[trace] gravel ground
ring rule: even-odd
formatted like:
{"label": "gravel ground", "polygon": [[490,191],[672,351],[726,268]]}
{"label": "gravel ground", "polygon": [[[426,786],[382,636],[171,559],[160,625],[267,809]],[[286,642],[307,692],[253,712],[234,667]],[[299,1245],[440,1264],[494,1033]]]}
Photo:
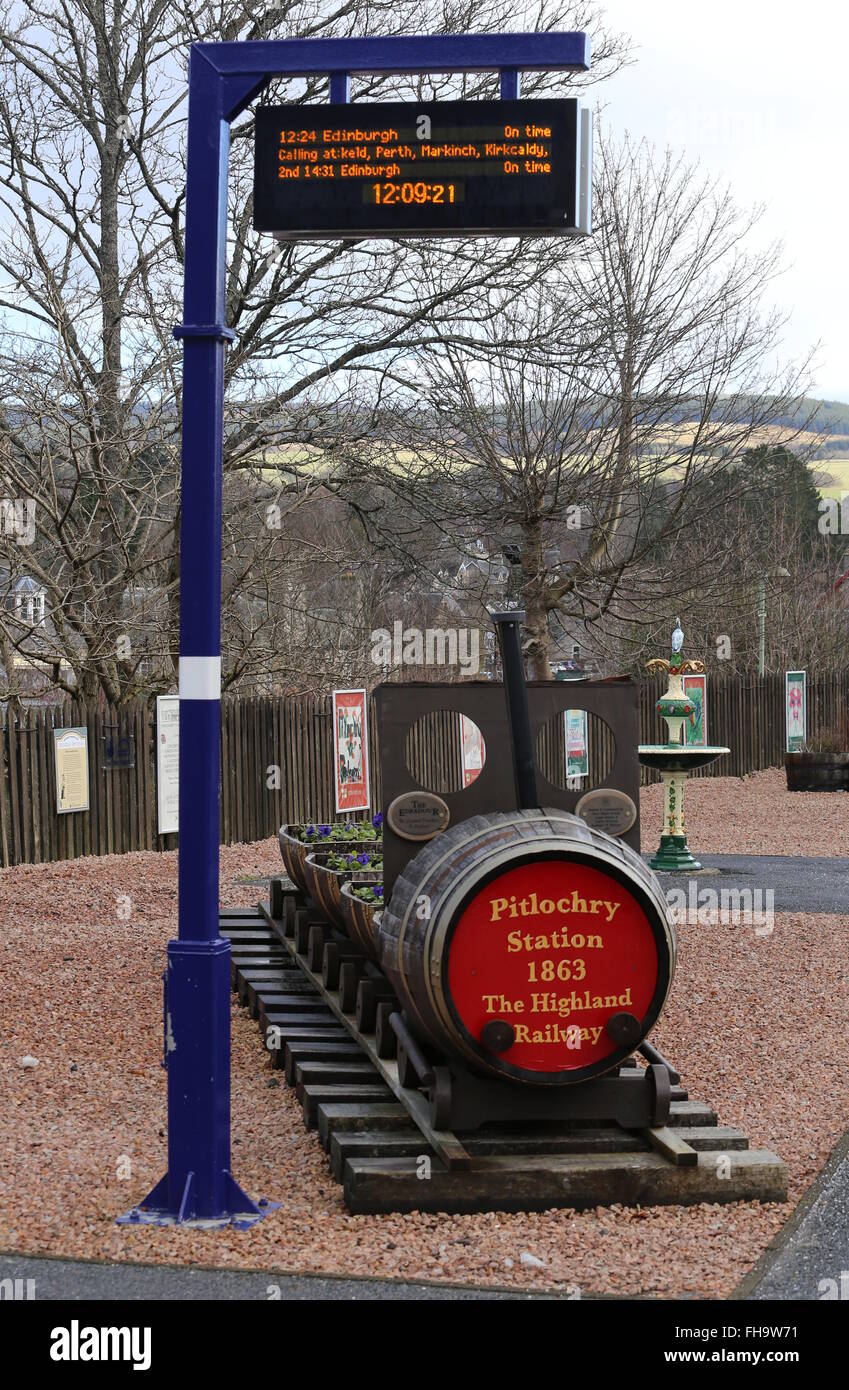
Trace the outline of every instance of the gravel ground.
{"label": "gravel ground", "polygon": [[[248,1193],[281,1201],[283,1207],[247,1232],[115,1227],[114,1217],[140,1199],[166,1169],[166,1081],[161,1068],[161,977],[166,942],[175,929],[176,857],[172,854],[135,854],[0,871],[0,980],[7,1003],[0,1058],[5,1099],[0,1137],[0,1250],[61,1256],[473,1283],[537,1289],[578,1286],[587,1293],[699,1297],[727,1295],[762,1252],[849,1123],[849,1100],[843,1080],[849,975],[845,916],[779,914],[772,934],[724,926],[681,927],[679,968],[670,1002],[653,1036],[658,1046],[678,1064],[693,1097],[711,1102],[723,1122],[744,1128],[753,1146],[773,1148],[788,1162],[792,1203],[554,1212],[521,1215],[353,1217],[347,1214],[316,1137],[303,1130],[299,1106],[262,1051],[255,1023],[233,1005],[233,1167]],[[689,820],[692,842],[707,852],[846,852],[838,831],[841,797],[782,795],[783,772],[746,779],[696,783]],[[233,880],[280,871],[276,841],[221,849],[223,903],[250,905],[263,890]],[[541,1270],[520,1265],[523,1250],[546,1261]],[[647,790],[649,844],[657,789]],[[769,820],[756,845],[754,824]],[[20,1066],[27,1054],[38,1059],[37,1068]]]}
{"label": "gravel ground", "polygon": [[[686,824],[690,846],[694,853],[828,856],[849,854],[849,797],[844,793],[788,793],[784,768],[765,771],[743,778],[692,778],[687,781],[685,796]],[[663,798],[662,785],[658,783],[641,789],[641,837],[643,851],[655,851],[661,831]]]}

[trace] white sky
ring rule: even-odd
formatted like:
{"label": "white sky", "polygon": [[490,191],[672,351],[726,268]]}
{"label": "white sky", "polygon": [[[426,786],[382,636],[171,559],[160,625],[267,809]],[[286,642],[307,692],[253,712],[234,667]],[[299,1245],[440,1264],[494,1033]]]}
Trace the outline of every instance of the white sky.
{"label": "white sky", "polygon": [[784,353],[795,356],[820,341],[812,395],[849,403],[849,71],[849,6],[836,0],[809,0],[791,5],[785,0],[633,0],[601,0],[611,26],[631,36],[636,63],[598,89],[605,120],[613,128],[681,151],[727,181],[738,204],[766,204],[760,233],[765,241],[783,241],[787,272],[776,284],[775,301],[793,315],[785,333]]}

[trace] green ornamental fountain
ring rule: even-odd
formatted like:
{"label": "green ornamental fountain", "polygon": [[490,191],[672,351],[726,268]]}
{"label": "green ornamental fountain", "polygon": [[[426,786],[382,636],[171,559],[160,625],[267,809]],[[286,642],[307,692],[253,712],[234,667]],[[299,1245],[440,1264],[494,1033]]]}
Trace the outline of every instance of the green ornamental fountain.
{"label": "green ornamental fountain", "polygon": [[647,671],[665,670],[669,675],[669,683],[666,691],[657,702],[656,709],[667,725],[668,737],[666,744],[638,746],[638,754],[640,763],[660,771],[664,786],[663,830],[658,851],[649,861],[651,869],[669,872],[694,871],[702,867],[688,849],[684,817],[684,787],[688,773],[706,766],[731,750],[727,747],[684,744],[684,724],[695,719],[695,705],[683,689],[683,676],[688,673],[702,673],[705,669],[703,661],[682,659],[683,635],[680,619],[676,618],[676,627],[672,634],[670,659],[654,658],[647,662]]}

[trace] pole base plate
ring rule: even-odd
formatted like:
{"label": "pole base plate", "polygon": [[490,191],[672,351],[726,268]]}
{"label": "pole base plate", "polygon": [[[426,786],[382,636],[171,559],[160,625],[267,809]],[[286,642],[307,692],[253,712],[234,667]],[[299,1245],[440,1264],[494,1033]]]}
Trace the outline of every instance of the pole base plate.
{"label": "pole base plate", "polygon": [[158,1182],[143,1201],[115,1219],[117,1225],[156,1225],[161,1226],[178,1225],[203,1229],[214,1229],[229,1226],[239,1229],[248,1229],[281,1205],[261,1197],[256,1203],[247,1196],[229,1172],[224,1170],[224,1209],[207,1214],[199,1214],[197,1210],[194,1175],[191,1171],[187,1176],[180,1202],[176,1210],[172,1210],[169,1204],[169,1179],[167,1174]]}

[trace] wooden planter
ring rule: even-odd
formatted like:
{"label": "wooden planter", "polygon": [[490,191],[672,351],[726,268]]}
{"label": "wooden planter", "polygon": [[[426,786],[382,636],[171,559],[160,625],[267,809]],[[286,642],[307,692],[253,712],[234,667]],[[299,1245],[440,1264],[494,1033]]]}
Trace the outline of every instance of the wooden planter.
{"label": "wooden planter", "polygon": [[308,892],[303,866],[307,853],[311,847],[297,837],[294,826],[282,825],[278,833],[278,838],[281,854],[288,877],[304,893]]}
{"label": "wooden planter", "polygon": [[327,867],[325,853],[308,853],[304,861],[304,871],[308,893],[325,914],[331,923],[341,930],[346,930],[345,922],[340,899],[342,885],[348,876],[346,872]]}
{"label": "wooden planter", "polygon": [[278,833],[278,839],[285,868],[288,876],[302,892],[312,896],[312,889],[308,883],[305,867],[305,862],[308,855],[315,852],[324,853],[346,850],[356,853],[373,851],[381,847],[381,840],[360,841],[356,840],[330,843],[326,840],[306,842],[299,839],[296,833],[299,827],[295,825],[282,825]]}
{"label": "wooden planter", "polygon": [[788,791],[849,791],[849,753],[823,753],[799,752],[785,754],[785,766]]}
{"label": "wooden planter", "polygon": [[381,905],[377,902],[368,902],[356,897],[351,890],[356,886],[368,886],[382,883],[382,877],[365,873],[347,880],[341,885],[340,904],[344,919],[345,930],[352,941],[362,949],[370,959],[377,961],[376,931],[375,914],[379,912]]}

